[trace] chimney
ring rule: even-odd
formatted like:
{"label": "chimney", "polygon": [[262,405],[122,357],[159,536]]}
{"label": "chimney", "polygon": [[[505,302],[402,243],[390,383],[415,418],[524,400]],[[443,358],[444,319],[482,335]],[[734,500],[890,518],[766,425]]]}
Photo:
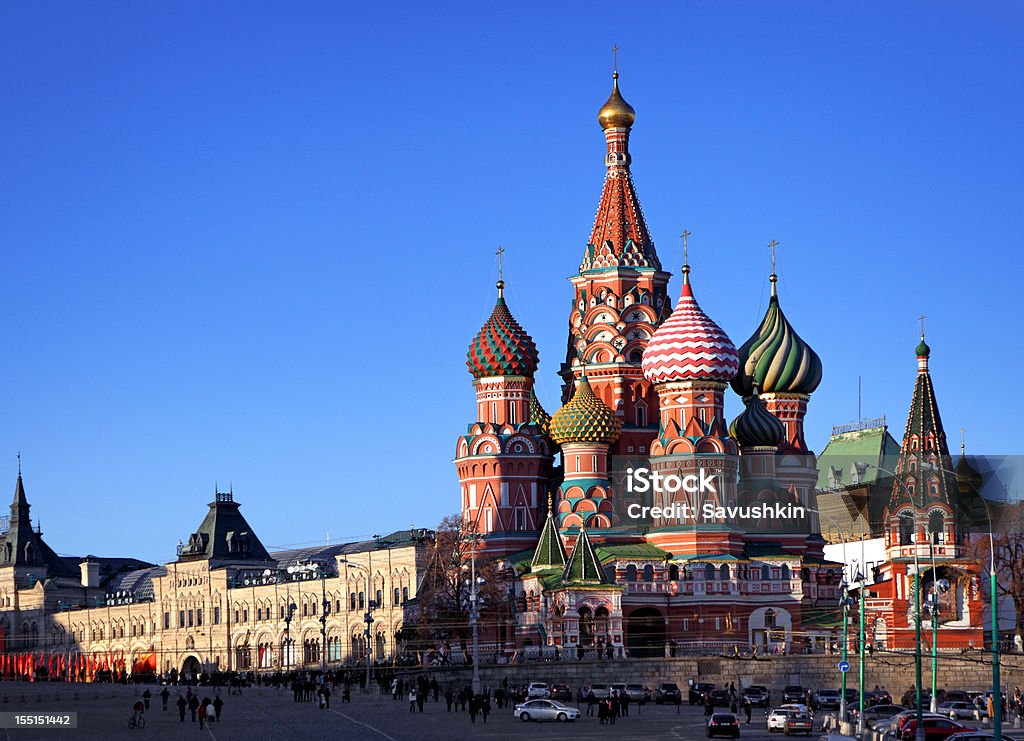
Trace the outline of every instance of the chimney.
{"label": "chimney", "polygon": [[98,588],[100,581],[99,576],[100,564],[88,556],[80,563],[81,573],[81,578],[82,586],[86,588]]}

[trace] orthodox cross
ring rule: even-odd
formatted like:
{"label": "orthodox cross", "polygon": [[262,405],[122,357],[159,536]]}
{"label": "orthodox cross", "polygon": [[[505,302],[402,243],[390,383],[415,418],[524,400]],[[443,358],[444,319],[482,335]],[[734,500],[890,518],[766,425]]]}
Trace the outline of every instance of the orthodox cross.
{"label": "orthodox cross", "polygon": [[21,455],[20,451],[17,452],[18,470],[18,474],[20,477],[21,473]]}
{"label": "orthodox cross", "polygon": [[775,272],[776,259],[776,247],[780,245],[779,241],[773,239],[768,243],[771,253],[771,271],[773,275],[776,271]]}
{"label": "orthodox cross", "polygon": [[618,44],[614,44],[612,48],[613,56],[613,72],[617,74],[617,52],[620,48]]}
{"label": "orthodox cross", "polygon": [[503,280],[503,271],[502,256],[505,251],[503,247],[500,245],[496,253],[498,260],[499,280]]}
{"label": "orthodox cross", "polygon": [[926,318],[927,318],[925,314],[921,314],[918,318],[921,324],[921,337],[923,341],[925,334],[925,322]]}
{"label": "orthodox cross", "polygon": [[684,229],[680,236],[682,240],[683,249],[684,265],[688,264],[688,255],[687,238],[693,234],[688,230]]}

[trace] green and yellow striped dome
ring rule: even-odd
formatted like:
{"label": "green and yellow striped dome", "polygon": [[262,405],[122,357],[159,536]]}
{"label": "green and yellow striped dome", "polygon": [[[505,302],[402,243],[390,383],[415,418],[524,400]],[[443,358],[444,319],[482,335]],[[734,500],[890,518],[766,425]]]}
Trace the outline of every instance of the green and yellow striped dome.
{"label": "green and yellow striped dome", "polygon": [[567,443],[601,443],[610,445],[617,441],[621,432],[621,423],[612,410],[600,399],[595,395],[585,375],[578,382],[574,395],[552,418],[550,424],[550,437],[560,445]]}

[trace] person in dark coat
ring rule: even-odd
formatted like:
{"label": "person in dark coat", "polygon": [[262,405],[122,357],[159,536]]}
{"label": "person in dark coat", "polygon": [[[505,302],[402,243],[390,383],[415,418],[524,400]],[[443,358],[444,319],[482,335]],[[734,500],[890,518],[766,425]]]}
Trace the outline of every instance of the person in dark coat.
{"label": "person in dark coat", "polygon": [[480,705],[480,709],[484,725],[486,722],[491,709],[489,697],[486,695],[484,695],[481,701]]}
{"label": "person in dark coat", "polygon": [[191,718],[192,722],[196,722],[197,718],[197,711],[200,705],[200,703],[196,695],[192,694],[188,699],[188,706],[191,713]]}
{"label": "person in dark coat", "polygon": [[176,704],[179,712],[179,718],[180,722],[184,722],[185,716],[185,712],[188,705],[187,701],[183,695],[179,694]]}
{"label": "person in dark coat", "polygon": [[219,693],[216,694],[212,704],[214,709],[215,719],[218,723],[220,722],[222,709],[224,703]]}
{"label": "person in dark coat", "polygon": [[469,712],[472,723],[475,723],[477,714],[479,709],[478,699],[476,695],[472,695],[469,700]]}
{"label": "person in dark coat", "polygon": [[624,692],[619,694],[619,703],[622,717],[625,717],[629,715],[628,708],[629,710],[629,702],[630,702],[628,694]]}
{"label": "person in dark coat", "polygon": [[166,711],[168,707],[169,691],[165,685],[161,691],[160,695],[162,702],[162,710]]}

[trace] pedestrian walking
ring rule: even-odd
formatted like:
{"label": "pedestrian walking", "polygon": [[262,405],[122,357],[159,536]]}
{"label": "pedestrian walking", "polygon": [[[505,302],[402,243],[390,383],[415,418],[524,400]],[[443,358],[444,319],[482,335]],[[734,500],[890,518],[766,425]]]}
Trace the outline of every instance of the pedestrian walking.
{"label": "pedestrian walking", "polygon": [[487,719],[491,709],[489,697],[485,694],[481,702],[480,709],[482,717],[483,723],[485,724],[487,723]]}
{"label": "pedestrian walking", "polygon": [[751,725],[752,705],[748,697],[743,700],[743,705],[746,717],[746,725]]}
{"label": "pedestrian walking", "polygon": [[197,718],[197,711],[199,707],[199,701],[195,694],[191,694],[188,699],[188,706],[191,714],[191,718],[192,722],[196,722]]}
{"label": "pedestrian walking", "polygon": [[187,702],[184,696],[180,692],[176,703],[179,713],[179,718],[180,722],[184,722],[185,718],[185,713],[187,706]]}
{"label": "pedestrian walking", "polygon": [[469,710],[471,722],[475,724],[477,714],[479,709],[479,705],[477,696],[473,695],[469,700]]}
{"label": "pedestrian walking", "polygon": [[142,695],[144,703],[145,710],[149,710],[150,708],[151,693],[148,687],[147,687]]}
{"label": "pedestrian walking", "polygon": [[451,712],[454,699],[454,694],[451,688],[448,688],[445,693],[445,699],[447,708],[447,712]]}
{"label": "pedestrian walking", "polygon": [[586,698],[587,706],[587,715],[591,717],[594,713],[595,707],[597,704],[597,699],[595,694],[592,689],[588,691]]}
{"label": "pedestrian walking", "polygon": [[207,716],[207,705],[204,703],[199,706],[198,711],[198,717],[199,729],[202,730]]}
{"label": "pedestrian walking", "polygon": [[417,700],[417,693],[415,688],[411,688],[408,695],[409,707],[409,712],[416,712]]}
{"label": "pedestrian walking", "polygon": [[162,702],[162,710],[166,711],[168,707],[168,700],[170,694],[168,688],[164,686],[160,694]]}
{"label": "pedestrian walking", "polygon": [[621,714],[624,718],[629,715],[629,707],[630,701],[629,697],[627,693],[623,692],[624,693],[620,693],[619,700],[621,710]]}
{"label": "pedestrian walking", "polygon": [[221,719],[222,708],[224,703],[219,693],[219,691],[215,696],[213,703],[214,712],[215,716],[215,720],[219,723]]}

